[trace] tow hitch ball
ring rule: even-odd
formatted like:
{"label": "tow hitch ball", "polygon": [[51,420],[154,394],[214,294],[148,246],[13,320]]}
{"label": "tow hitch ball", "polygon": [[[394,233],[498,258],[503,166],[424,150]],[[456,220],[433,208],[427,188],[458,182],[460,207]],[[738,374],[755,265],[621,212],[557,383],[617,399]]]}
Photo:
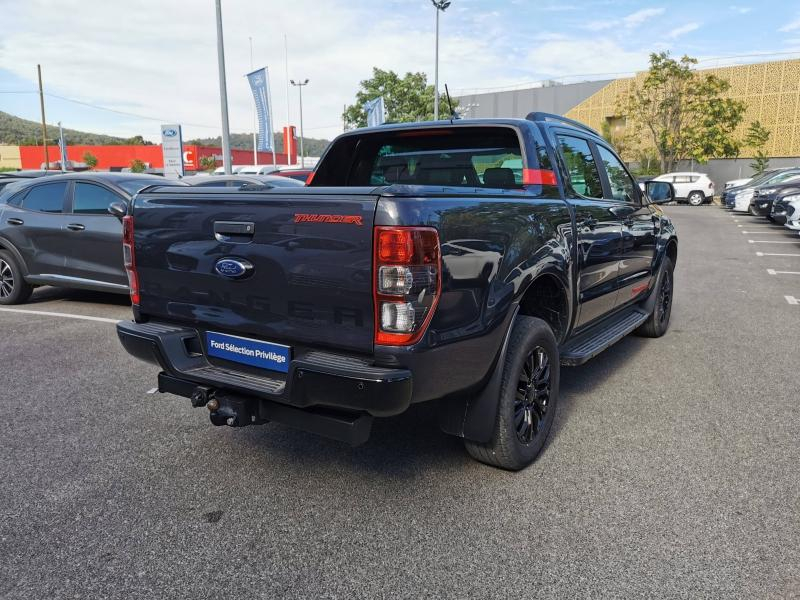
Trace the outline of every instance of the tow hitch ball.
{"label": "tow hitch ball", "polygon": [[217,394],[215,390],[202,386],[197,386],[193,392],[191,398],[192,406],[197,407],[205,406],[209,410],[211,423],[217,426],[227,425],[233,427],[242,427],[260,422],[257,416],[257,408],[255,402],[251,399],[234,396]]}

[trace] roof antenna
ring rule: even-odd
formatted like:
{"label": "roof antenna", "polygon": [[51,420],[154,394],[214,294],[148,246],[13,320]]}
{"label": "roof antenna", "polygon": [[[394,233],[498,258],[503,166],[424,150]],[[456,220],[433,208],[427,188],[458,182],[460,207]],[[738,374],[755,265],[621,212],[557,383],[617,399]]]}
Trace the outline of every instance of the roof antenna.
{"label": "roof antenna", "polygon": [[456,116],[454,111],[453,108],[447,84],[444,85],[445,89],[449,108],[450,112],[450,120],[452,126],[453,122],[453,121]]}

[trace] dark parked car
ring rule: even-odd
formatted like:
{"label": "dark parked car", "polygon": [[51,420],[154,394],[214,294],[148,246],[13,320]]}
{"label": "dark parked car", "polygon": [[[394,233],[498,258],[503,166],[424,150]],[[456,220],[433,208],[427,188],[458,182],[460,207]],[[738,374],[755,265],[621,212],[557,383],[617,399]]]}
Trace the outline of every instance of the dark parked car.
{"label": "dark parked car", "polygon": [[[736,200],[738,194],[744,194],[749,205],[757,188],[771,184],[776,184],[800,174],[800,168],[794,167],[788,167],[769,170],[754,178],[745,185],[725,190],[722,197],[724,206],[728,208],[735,208]],[[742,211],[748,211],[748,205],[741,203],[744,207]],[[745,196],[750,196],[749,200]]]}
{"label": "dark parked car", "polygon": [[309,186],[253,191],[153,187],[138,195],[125,219],[123,240],[135,319],[116,326],[122,345],[135,357],[159,365],[158,390],[188,397],[196,407],[207,407],[214,425],[242,426],[276,421],[357,444],[367,440],[373,418],[400,414],[413,403],[438,400],[442,430],[465,439],[468,452],[478,460],[508,469],[521,469],[541,451],[557,409],[560,365],[581,365],[633,331],[648,337],[661,337],[669,326],[678,243],[674,225],[658,204],[675,199],[672,183],[649,181],[644,194],[605,139],[584,125],[557,116],[533,113],[526,119],[477,119],[389,125],[346,132],[329,145]]}
{"label": "dark parked car", "polygon": [[754,196],[750,206],[750,214],[754,216],[765,216],[773,220],[772,213],[773,204],[775,200],[786,195],[797,194],[800,190],[800,173],[778,183],[761,185],[754,190]]}
{"label": "dark parked car", "polygon": [[122,227],[119,219],[109,213],[110,203],[121,202],[127,204],[135,193],[150,185],[185,185],[159,176],[124,173],[90,173],[86,172],[52,177],[42,177],[8,186],[0,195],[0,304],[13,304],[25,302],[36,285],[49,285],[121,293],[128,293],[128,283],[121,250]]}
{"label": "dark parked car", "polygon": [[20,170],[0,173],[0,192],[7,186],[13,183],[23,182],[35,178],[51,175],[62,174],[62,171],[58,170],[51,170],[47,171],[43,170]]}
{"label": "dark parked car", "polygon": [[267,189],[275,187],[302,187],[304,183],[289,178],[272,175],[227,175],[217,176],[195,175],[197,176],[184,177],[181,181],[197,187],[219,187],[236,188],[240,189],[246,186],[252,186],[263,187]]}

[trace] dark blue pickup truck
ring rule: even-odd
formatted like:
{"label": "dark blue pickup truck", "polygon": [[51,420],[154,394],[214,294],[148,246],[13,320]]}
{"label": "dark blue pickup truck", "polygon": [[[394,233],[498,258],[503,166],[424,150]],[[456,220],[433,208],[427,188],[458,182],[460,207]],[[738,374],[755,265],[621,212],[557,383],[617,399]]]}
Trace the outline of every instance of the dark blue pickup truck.
{"label": "dark blue pickup truck", "polygon": [[373,418],[400,414],[413,403],[438,400],[441,429],[464,438],[468,452],[478,460],[507,469],[522,469],[539,454],[552,423],[558,399],[560,365],[580,365],[632,331],[655,338],[665,333],[670,319],[677,240],[673,224],[657,205],[675,196],[670,183],[649,182],[644,194],[613,150],[594,130],[554,115],[533,113],[525,119],[447,121],[391,125],[345,132],[329,146],[306,188],[234,191],[180,187],[151,188],[137,195],[124,218],[124,250],[135,320],[118,324],[119,339],[130,354],[160,366],[158,390],[191,398],[193,405],[208,407],[213,424],[239,426],[275,421],[356,444],[368,439]]}

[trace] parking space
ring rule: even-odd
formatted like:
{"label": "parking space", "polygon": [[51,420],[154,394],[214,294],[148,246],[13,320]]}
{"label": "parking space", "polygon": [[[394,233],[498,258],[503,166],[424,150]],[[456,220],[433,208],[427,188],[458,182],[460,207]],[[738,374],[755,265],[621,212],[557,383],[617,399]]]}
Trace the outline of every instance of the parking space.
{"label": "parking space", "polygon": [[439,433],[434,406],[419,405],[398,418],[377,421],[371,441],[356,449],[276,425],[239,429],[213,428],[204,409],[192,409],[186,399],[150,393],[158,369],[135,361],[119,347],[112,321],[130,316],[125,297],[41,289],[21,312],[0,311],[0,381],[6,413],[0,423],[0,557],[1,598],[101,597],[106,598],[199,597],[227,598],[392,597],[679,597],[774,598],[800,595],[800,474],[800,405],[786,375],[796,369],[796,339],[789,334],[800,322],[800,279],[800,238],[748,216],[735,216],[717,207],[668,206],[681,236],[671,331],[662,339],[627,338],[587,365],[563,370],[561,402],[548,446],[535,464],[518,474],[500,471],[469,460],[458,441]]}

